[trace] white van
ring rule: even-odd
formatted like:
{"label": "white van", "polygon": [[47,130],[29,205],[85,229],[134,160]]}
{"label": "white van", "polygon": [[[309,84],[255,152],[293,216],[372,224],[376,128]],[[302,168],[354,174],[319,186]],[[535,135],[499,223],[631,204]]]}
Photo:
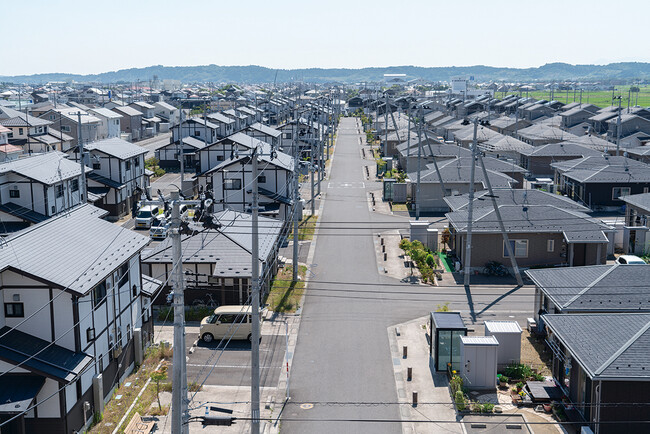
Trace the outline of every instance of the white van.
{"label": "white van", "polygon": [[247,339],[250,343],[252,340],[252,335],[251,306],[229,305],[231,306],[221,306],[215,309],[213,314],[202,319],[200,326],[200,338],[207,343],[211,342],[215,339],[219,340],[224,339],[226,340],[233,339],[237,340],[242,339]]}
{"label": "white van", "polygon": [[155,218],[159,215],[160,211],[158,206],[152,205],[145,205],[140,208],[135,218],[135,228],[150,228],[153,220]]}

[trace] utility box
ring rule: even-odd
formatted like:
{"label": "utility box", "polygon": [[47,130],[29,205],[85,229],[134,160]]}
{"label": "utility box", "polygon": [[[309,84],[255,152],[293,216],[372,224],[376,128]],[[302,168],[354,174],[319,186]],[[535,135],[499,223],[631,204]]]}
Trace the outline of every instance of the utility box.
{"label": "utility box", "polygon": [[460,349],[461,363],[460,372],[464,382],[463,385],[470,389],[492,389],[496,388],[497,358],[499,343],[494,336],[460,336]]}
{"label": "utility box", "polygon": [[484,323],[485,336],[493,336],[497,339],[499,346],[498,345],[497,367],[501,369],[512,363],[519,363],[521,354],[521,339],[522,329],[516,321],[488,321]]}
{"label": "utility box", "polygon": [[406,203],[407,201],[407,184],[405,183],[400,183],[396,182],[393,186],[393,197],[392,199],[394,203]]}

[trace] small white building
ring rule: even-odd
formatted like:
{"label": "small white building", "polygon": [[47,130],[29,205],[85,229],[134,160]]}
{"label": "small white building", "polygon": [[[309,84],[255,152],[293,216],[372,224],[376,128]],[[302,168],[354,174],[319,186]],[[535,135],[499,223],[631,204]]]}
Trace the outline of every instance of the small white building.
{"label": "small white building", "polygon": [[516,321],[488,321],[484,322],[485,336],[494,336],[499,343],[497,364],[499,368],[503,368],[510,364],[520,362],[521,350],[521,339],[522,329]]}
{"label": "small white building", "polygon": [[464,381],[463,385],[470,389],[494,389],[496,386],[497,362],[497,358],[499,343],[494,336],[460,336],[461,346],[460,345],[461,367],[460,372]]}
{"label": "small white building", "polygon": [[106,108],[95,108],[93,109],[89,109],[89,112],[100,119],[101,123],[98,130],[98,139],[103,139],[115,137],[120,137],[120,120],[123,116]]}

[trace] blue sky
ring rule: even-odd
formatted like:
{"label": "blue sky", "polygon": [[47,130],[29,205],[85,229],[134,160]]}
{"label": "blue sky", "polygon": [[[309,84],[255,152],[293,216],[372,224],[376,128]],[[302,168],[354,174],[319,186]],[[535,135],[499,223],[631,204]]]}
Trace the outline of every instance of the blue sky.
{"label": "blue sky", "polygon": [[533,67],[552,62],[601,64],[622,61],[650,61],[643,19],[650,16],[650,1],[553,0],[535,1],[523,0],[453,1],[419,0],[367,1],[345,0],[310,1],[214,0],[135,0],[125,1],[29,0],[8,2],[2,6],[0,33],[3,48],[0,75],[32,74],[49,72],[94,73],[160,64],[169,66],[214,64],[223,65],[259,65],[276,68],[327,67],[356,68],[370,66],[410,65],[425,66],[464,66],[481,64],[494,66]]}

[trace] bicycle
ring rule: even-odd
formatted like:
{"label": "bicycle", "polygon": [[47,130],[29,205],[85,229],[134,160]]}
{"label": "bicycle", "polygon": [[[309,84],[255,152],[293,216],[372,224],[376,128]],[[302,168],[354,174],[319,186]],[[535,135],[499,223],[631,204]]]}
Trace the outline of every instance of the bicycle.
{"label": "bicycle", "polygon": [[502,277],[508,275],[508,271],[506,267],[500,263],[495,261],[489,261],[484,267],[482,273],[488,276],[495,276]]}
{"label": "bicycle", "polygon": [[207,292],[206,297],[206,299],[195,299],[192,304],[193,307],[205,307],[214,309],[218,307],[219,305],[213,298],[211,294]]}

